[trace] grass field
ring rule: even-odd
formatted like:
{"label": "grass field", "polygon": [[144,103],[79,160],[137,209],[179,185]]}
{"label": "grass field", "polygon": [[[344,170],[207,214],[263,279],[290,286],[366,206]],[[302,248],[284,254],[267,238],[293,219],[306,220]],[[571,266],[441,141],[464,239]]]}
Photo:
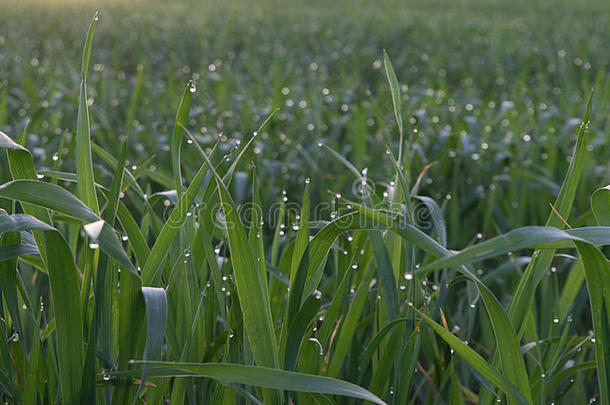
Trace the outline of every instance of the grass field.
{"label": "grass field", "polygon": [[442,1],[230,2],[105,1],[94,5],[78,0],[5,1],[0,8],[0,395],[5,403],[334,404],[368,403],[409,404],[564,404],[610,403],[610,263],[605,256],[610,240],[610,84],[610,6],[602,1]]}

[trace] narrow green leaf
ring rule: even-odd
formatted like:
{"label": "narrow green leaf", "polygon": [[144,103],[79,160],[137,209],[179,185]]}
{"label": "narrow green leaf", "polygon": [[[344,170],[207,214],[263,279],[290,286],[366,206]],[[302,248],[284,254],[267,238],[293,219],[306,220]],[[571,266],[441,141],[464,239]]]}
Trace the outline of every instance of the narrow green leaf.
{"label": "narrow green leaf", "polygon": [[[164,362],[136,361],[133,363],[151,366],[149,370],[150,376],[163,377],[206,377],[241,384],[252,385],[267,388],[281,390],[339,395],[371,401],[377,404],[385,405],[385,402],[366,390],[354,384],[337,379],[257,366],[251,366],[223,363],[176,363]],[[117,377],[136,376],[137,370],[115,372],[111,374]]]}
{"label": "narrow green leaf", "polygon": [[98,20],[97,11],[92,20],[86,38],[82,58],[80,90],[79,103],[77,118],[76,145],[76,169],[78,181],[77,184],[78,196],[96,215],[99,214],[99,207],[95,189],[91,151],[90,117],[89,116],[87,91],[86,84],[87,74],[93,39],[94,30]]}
{"label": "narrow green leaf", "polygon": [[386,75],[390,88],[394,110],[394,113],[398,128],[400,137],[399,140],[399,147],[398,162],[402,162],[403,134],[402,107],[400,88],[395,72],[390,59],[384,48],[383,54],[384,60],[384,64]]}
{"label": "narrow green leaf", "polygon": [[418,309],[413,306],[412,307],[427,324],[434,329],[436,333],[452,347],[455,351],[458,354],[494,385],[498,387],[513,400],[518,403],[528,405],[531,403],[523,395],[503,374],[488,363],[477,353],[466,344],[447,330],[426,315]]}
{"label": "narrow green leaf", "polygon": [[193,82],[189,81],[184,90],[177,112],[173,131],[171,136],[170,145],[173,172],[176,190],[178,194],[182,194],[182,180],[180,156],[181,145],[184,133],[183,126],[186,125],[189,117],[192,94],[195,90],[195,86]]}
{"label": "narrow green leaf", "polygon": [[599,250],[594,247],[581,242],[576,242],[577,248],[583,263],[588,288],[595,335],[595,348],[597,368],[597,374],[600,390],[600,403],[608,403],[610,399],[610,287],[610,262]]}

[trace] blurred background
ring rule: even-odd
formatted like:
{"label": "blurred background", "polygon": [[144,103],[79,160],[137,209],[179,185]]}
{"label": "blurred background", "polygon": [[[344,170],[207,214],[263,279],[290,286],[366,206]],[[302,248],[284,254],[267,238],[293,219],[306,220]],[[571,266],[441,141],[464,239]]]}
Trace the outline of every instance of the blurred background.
{"label": "blurred background", "polygon": [[[354,179],[340,162],[316,144],[320,141],[337,151],[361,170],[366,167],[379,195],[390,190],[391,162],[385,154],[386,144],[397,154],[398,134],[383,62],[383,49],[388,51],[402,87],[404,125],[413,161],[410,176],[414,181],[428,164],[434,163],[421,179],[420,194],[433,197],[441,206],[448,223],[449,245],[460,249],[480,231],[487,235],[525,224],[537,224],[547,216],[548,203],[558,191],[590,88],[596,87],[589,145],[591,154],[576,205],[575,220],[586,224],[589,193],[609,183],[610,85],[608,78],[610,39],[610,3],[602,0],[566,1],[361,1],[209,1],[146,1],[4,0],[0,5],[0,129],[16,139],[29,121],[27,146],[34,151],[39,167],[74,172],[73,147],[80,76],[80,59],[86,31],[96,9],[99,13],[87,83],[94,143],[117,155],[123,138],[130,137],[129,164],[140,170],[150,192],[172,188],[168,140],[182,93],[189,79],[197,83],[188,126],[205,149],[221,137],[221,151],[229,157],[239,142],[246,140],[272,110],[280,110],[258,139],[243,166],[254,161],[264,180],[264,201],[278,200],[283,189],[298,202],[306,176],[312,179],[312,197],[317,203],[332,200],[326,189],[350,193]],[[195,149],[184,145],[184,175],[188,180],[201,163]],[[99,166],[100,181],[110,174]]]}

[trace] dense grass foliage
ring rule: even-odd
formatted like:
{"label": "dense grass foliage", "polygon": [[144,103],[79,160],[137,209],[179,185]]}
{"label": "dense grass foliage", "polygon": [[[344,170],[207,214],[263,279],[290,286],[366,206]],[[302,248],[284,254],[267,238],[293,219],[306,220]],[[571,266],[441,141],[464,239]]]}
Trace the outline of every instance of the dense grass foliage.
{"label": "dense grass foliage", "polygon": [[0,306],[0,394],[7,403],[263,403],[521,404],[610,402],[610,264],[603,253],[610,242],[610,154],[609,7],[603,2],[476,2],[345,2],[300,4],[231,2],[227,4],[108,2],[92,20],[90,7],[68,0],[37,4],[28,1],[0,4]]}

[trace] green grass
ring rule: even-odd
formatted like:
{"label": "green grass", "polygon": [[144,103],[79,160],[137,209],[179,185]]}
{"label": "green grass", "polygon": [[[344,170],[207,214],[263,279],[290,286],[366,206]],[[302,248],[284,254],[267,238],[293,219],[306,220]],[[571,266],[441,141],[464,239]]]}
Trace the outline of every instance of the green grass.
{"label": "green grass", "polygon": [[0,126],[0,397],[7,403],[160,403],[487,404],[610,403],[610,265],[606,256],[610,238],[610,154],[609,7],[602,2],[466,2],[451,5],[441,2],[282,3],[266,0],[254,6],[240,0],[224,4],[105,1],[96,12],[78,1],[64,0],[42,4],[7,2],[0,10]]}

